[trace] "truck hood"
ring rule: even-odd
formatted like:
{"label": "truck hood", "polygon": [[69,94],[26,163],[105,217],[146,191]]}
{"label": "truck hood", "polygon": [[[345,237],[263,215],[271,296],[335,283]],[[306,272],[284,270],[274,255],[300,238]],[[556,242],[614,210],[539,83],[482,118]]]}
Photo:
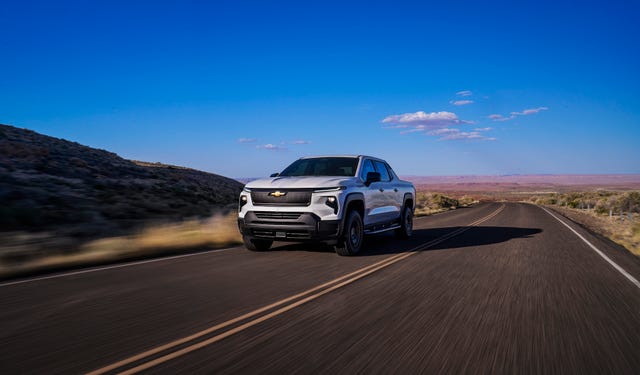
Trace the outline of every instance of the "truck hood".
{"label": "truck hood", "polygon": [[258,189],[262,188],[269,189],[305,188],[312,188],[317,189],[335,187],[339,186],[350,185],[354,183],[356,178],[354,177],[343,177],[321,176],[281,177],[277,177],[255,180],[247,183],[245,187],[249,189]]}

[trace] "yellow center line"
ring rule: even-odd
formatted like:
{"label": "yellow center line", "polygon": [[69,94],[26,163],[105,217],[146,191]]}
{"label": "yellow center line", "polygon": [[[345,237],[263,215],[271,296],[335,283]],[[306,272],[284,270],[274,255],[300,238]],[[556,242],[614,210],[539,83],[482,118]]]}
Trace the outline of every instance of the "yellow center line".
{"label": "yellow center line", "polygon": [[117,368],[131,363],[193,340],[229,326],[296,299],[300,298],[343,280],[392,260],[404,254],[400,253],[383,260],[332,280],[297,294],[278,301],[240,316],[203,330],[191,335],[149,350],[88,373],[88,375],[97,375],[106,373]]}
{"label": "yellow center line", "polygon": [[120,374],[133,374],[144,370],[194,351],[249,328],[318,298],[337,289],[341,288],[410,256],[416,254],[418,250],[423,250],[447,240],[498,215],[506,207],[503,205],[497,210],[465,227],[460,228],[448,234],[404,252],[389,257],[385,259],[292,296],[263,307],[191,335],[171,342],[93,371],[88,375],[96,375],[103,374],[121,367],[143,359],[214,332],[300,298],[306,297],[288,305],[203,341],[170,353],[125,371]]}
{"label": "yellow center line", "polygon": [[310,296],[246,323],[211,338],[158,358],[128,370],[120,373],[122,375],[134,374],[194,351],[219,341],[272,318],[318,298],[337,289],[341,288],[379,270],[417,253],[414,252],[407,252],[389,262],[359,274],[352,278],[335,285]]}

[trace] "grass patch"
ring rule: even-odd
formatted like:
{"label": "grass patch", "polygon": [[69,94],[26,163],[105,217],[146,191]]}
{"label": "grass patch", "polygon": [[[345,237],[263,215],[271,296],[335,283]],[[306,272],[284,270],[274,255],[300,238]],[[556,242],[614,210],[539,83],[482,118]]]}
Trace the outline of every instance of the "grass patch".
{"label": "grass patch", "polygon": [[468,196],[463,196],[459,198],[450,197],[441,193],[420,191],[416,193],[416,203],[415,216],[426,216],[463,207],[468,207],[474,204],[478,203],[478,201]]}
{"label": "grass patch", "polygon": [[75,242],[71,239],[62,239],[54,233],[44,233],[30,234],[23,232],[2,235],[4,240],[11,245],[3,247],[0,253],[0,277],[4,278],[29,273],[54,269],[93,265],[127,259],[153,256],[169,252],[174,253],[186,250],[220,248],[242,243],[237,227],[237,214],[232,213],[225,215],[215,215],[207,219],[199,220],[194,219],[176,223],[148,226],[135,234],[102,238],[82,243]]}

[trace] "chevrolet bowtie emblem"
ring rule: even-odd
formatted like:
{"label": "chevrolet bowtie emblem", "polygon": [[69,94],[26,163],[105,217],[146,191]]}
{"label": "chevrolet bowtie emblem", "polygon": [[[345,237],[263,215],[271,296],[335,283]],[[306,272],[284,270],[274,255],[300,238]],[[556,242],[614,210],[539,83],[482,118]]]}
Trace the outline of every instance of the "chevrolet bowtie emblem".
{"label": "chevrolet bowtie emblem", "polygon": [[275,197],[279,197],[283,196],[287,194],[286,192],[274,191],[276,192],[271,192],[267,195]]}

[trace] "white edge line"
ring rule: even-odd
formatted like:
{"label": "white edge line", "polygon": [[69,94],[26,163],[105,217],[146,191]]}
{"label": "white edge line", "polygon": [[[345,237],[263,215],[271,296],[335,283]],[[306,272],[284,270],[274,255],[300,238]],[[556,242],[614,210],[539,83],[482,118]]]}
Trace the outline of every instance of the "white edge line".
{"label": "white edge line", "polygon": [[0,283],[0,287],[8,286],[32,282],[44,280],[64,277],[88,273],[133,266],[144,264],[170,260],[206,254],[231,250],[238,247],[233,247],[231,248],[217,249],[201,252],[196,252],[188,254],[177,255],[146,260],[136,261],[126,263],[107,266],[63,273],[55,274],[54,275],[38,277],[10,282]]}
{"label": "white edge line", "polygon": [[620,266],[612,260],[575,230],[570,226],[562,220],[545,208],[541,206],[541,208],[561,223],[568,228],[594,250],[598,254],[606,261],[610,264],[619,272],[633,283],[636,287],[640,288],[640,282],[636,279]]}

